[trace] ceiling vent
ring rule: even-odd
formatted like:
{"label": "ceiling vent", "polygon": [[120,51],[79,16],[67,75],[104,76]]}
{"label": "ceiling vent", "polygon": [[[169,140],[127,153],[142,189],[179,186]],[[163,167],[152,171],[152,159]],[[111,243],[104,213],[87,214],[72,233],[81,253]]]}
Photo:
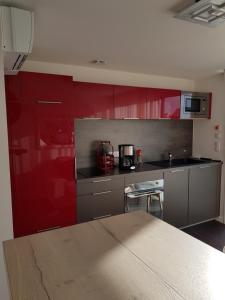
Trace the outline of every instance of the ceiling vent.
{"label": "ceiling vent", "polygon": [[185,9],[179,12],[175,17],[180,19],[185,20],[192,22],[197,23],[211,27],[214,27],[219,24],[225,21],[225,0],[200,0],[198,1],[197,1],[193,4]]}

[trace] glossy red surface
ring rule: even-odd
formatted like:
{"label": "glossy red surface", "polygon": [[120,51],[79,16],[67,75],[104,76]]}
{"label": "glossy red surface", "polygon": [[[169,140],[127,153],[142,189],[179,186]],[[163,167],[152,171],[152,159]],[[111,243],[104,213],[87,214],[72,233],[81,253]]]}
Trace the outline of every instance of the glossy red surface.
{"label": "glossy red surface", "polygon": [[113,86],[111,85],[91,83],[79,82],[74,82],[73,85],[72,97],[72,101],[70,104],[70,111],[74,117],[79,118],[93,118],[114,119],[114,111],[113,90]]}
{"label": "glossy red surface", "polygon": [[[69,81],[72,86],[72,79],[69,77],[21,72],[18,76],[20,83],[21,93],[21,98],[15,97],[13,93],[8,91],[12,81],[15,81],[16,76],[6,76],[6,85],[9,85],[6,90],[7,98],[7,108],[9,135],[9,144],[12,188],[14,232],[15,237],[31,234],[48,228],[65,226],[75,224],[76,220],[76,207],[75,203],[76,189],[74,166],[75,153],[74,146],[74,119],[69,117],[69,109],[67,103],[70,99]],[[61,104],[38,104],[37,100],[48,101],[61,100]]]}
{"label": "glossy red surface", "polygon": [[137,118],[142,119],[146,119],[146,89],[144,88],[139,87],[119,86],[115,86],[114,91],[114,103],[115,119]]}
{"label": "glossy red surface", "polygon": [[8,119],[10,163],[11,173],[14,229],[15,237],[26,235],[50,228],[71,225],[76,223],[76,197],[74,119],[81,118],[123,119],[128,118],[153,119],[167,118],[176,119],[180,116],[180,92],[168,90],[143,88],[89,83],[73,82],[72,77],[28,72],[19,72],[18,76],[6,76],[7,115]]}
{"label": "glossy red surface", "polygon": [[146,113],[147,119],[179,119],[180,117],[180,98],[181,92],[176,90],[160,89],[149,88],[148,90],[147,88],[147,111]]}

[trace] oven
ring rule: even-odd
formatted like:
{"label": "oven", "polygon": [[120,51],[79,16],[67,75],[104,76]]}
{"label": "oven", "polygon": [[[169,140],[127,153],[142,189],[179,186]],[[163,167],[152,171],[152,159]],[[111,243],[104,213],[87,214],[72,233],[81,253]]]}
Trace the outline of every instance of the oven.
{"label": "oven", "polygon": [[188,92],[187,92],[182,92],[181,95],[181,105],[180,118],[183,119],[208,118],[210,117],[211,101],[211,94],[209,93]]}
{"label": "oven", "polygon": [[125,212],[127,213],[138,210],[142,210],[155,216],[163,220],[163,216],[164,188],[164,179],[158,179],[160,180],[148,181],[139,183],[131,184],[125,187]]}

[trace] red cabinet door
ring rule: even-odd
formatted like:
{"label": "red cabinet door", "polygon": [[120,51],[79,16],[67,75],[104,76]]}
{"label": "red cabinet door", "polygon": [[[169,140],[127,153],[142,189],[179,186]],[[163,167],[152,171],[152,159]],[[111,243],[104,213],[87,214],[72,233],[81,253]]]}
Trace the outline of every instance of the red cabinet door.
{"label": "red cabinet door", "polygon": [[52,101],[55,102],[66,102],[70,99],[71,95],[72,81],[72,76],[67,76],[48,74],[43,73],[25,72],[19,72],[18,76],[19,76],[22,89],[23,101],[28,102]]}
{"label": "red cabinet door", "polygon": [[74,127],[74,122],[68,116],[66,104],[54,104],[48,105],[37,102],[35,110],[36,115],[35,118],[36,135],[35,139],[37,152],[39,160],[35,173],[37,192],[36,196],[38,217],[37,218],[37,226],[38,230],[45,230],[54,227],[60,227],[75,224],[76,207],[75,202],[75,170]]}
{"label": "red cabinet door", "polygon": [[180,102],[181,92],[177,90],[162,89],[158,89],[150,88],[147,91],[147,118],[150,119],[179,119],[180,117]]}
{"label": "red cabinet door", "polygon": [[[21,99],[14,97],[6,88],[8,126],[9,132],[9,145],[12,188],[12,198],[14,229],[14,235],[17,237],[33,233],[51,228],[75,224],[76,220],[76,188],[74,164],[75,157],[74,142],[74,119],[69,117],[68,108],[69,97],[67,97],[67,91],[63,92],[69,85],[64,75],[61,82],[59,76],[44,76],[40,73],[40,78],[38,79],[39,74],[32,74],[30,79],[28,73],[17,75],[20,80],[19,86],[21,89]],[[61,91],[60,98],[55,98],[54,84],[54,79],[56,79],[57,89]],[[14,76],[9,76],[6,81],[6,85],[12,79],[12,81]],[[33,86],[35,92],[32,94],[29,86]],[[50,91],[45,94],[48,84],[48,79]],[[28,80],[24,81],[25,76]],[[72,85],[71,79],[70,92]],[[39,102],[35,100],[42,100]]]}
{"label": "red cabinet door", "polygon": [[34,121],[34,105],[26,104],[22,102],[10,101],[7,100],[7,114],[8,124],[9,144],[10,164],[11,178],[12,200],[14,234],[15,237],[35,233],[36,227],[35,219],[36,215],[35,205],[36,187],[34,176],[34,170],[37,164],[37,156],[35,150],[35,141],[34,134],[35,130]]}
{"label": "red cabinet door", "polygon": [[146,90],[147,89],[138,87],[120,86],[115,86],[114,89],[114,111],[115,119],[145,119],[146,117]]}
{"label": "red cabinet door", "polygon": [[74,117],[79,118],[94,118],[113,119],[114,115],[113,108],[113,85],[91,83],[79,82],[74,82],[73,85],[72,100],[70,104],[71,108],[70,111]]}
{"label": "red cabinet door", "polygon": [[5,76],[5,88],[6,92],[7,100],[18,101],[22,101],[22,86],[21,75],[19,72],[18,75],[14,76]]}

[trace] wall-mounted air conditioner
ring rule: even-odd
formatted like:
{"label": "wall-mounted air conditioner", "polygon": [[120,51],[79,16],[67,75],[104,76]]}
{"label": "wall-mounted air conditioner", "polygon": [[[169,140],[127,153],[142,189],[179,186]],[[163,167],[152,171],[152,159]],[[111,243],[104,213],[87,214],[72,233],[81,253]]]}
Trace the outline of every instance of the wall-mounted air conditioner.
{"label": "wall-mounted air conditioner", "polygon": [[2,49],[4,53],[4,68],[6,74],[15,74],[18,72],[26,58],[31,52],[33,43],[34,21],[34,16],[32,12],[25,10],[12,7],[0,6],[1,30],[1,41]]}

